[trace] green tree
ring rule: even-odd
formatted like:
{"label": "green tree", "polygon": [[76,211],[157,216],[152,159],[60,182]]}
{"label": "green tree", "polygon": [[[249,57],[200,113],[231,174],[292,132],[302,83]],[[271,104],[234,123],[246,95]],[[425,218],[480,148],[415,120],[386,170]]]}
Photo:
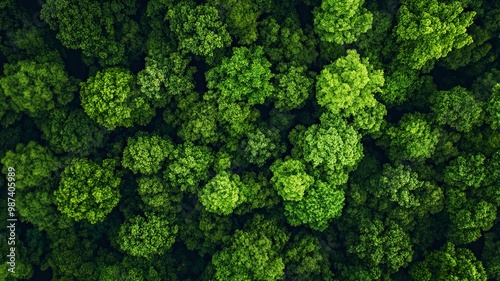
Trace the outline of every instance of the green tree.
{"label": "green tree", "polygon": [[[358,53],[354,50],[348,50],[346,56],[338,59],[331,64],[324,67],[317,79],[316,84],[316,97],[318,104],[325,107],[334,114],[340,114],[346,118],[354,117],[354,125],[363,129],[371,131],[375,131],[379,128],[385,114],[385,107],[376,100],[375,95],[381,92],[381,88],[384,84],[384,80],[383,71],[374,69],[370,64],[366,58],[361,59]],[[378,125],[374,123],[378,121]]]}
{"label": "green tree", "polygon": [[321,40],[328,42],[333,42],[340,45],[352,43],[356,41],[359,35],[368,31],[372,26],[373,16],[367,9],[363,7],[364,0],[356,0],[352,1],[344,0],[324,0],[319,7],[315,8],[314,12],[314,22],[315,30],[318,34]]}
{"label": "green tree", "polygon": [[54,193],[56,197],[55,200],[59,210],[64,214],[74,219],[75,221],[86,220],[93,224],[103,221],[106,217],[118,203],[120,196],[119,188],[121,180],[117,175],[115,171],[115,160],[109,159],[103,160],[101,165],[84,158],[72,160],[69,166],[66,167],[61,175],[61,180],[58,188]]}
{"label": "green tree", "polygon": [[221,215],[230,215],[233,211],[242,201],[239,195],[242,184],[238,175],[234,174],[223,173],[217,175],[206,183],[199,193],[199,199],[201,204],[209,211]]}
{"label": "green tree", "polygon": [[264,165],[269,159],[273,159],[282,154],[286,149],[285,145],[283,143],[280,138],[280,134],[279,130],[272,128],[267,128],[262,126],[251,132],[247,133],[247,139],[244,139],[242,143],[243,148],[244,156],[250,163],[255,164],[260,167],[264,166]]}
{"label": "green tree", "polygon": [[448,184],[458,187],[463,190],[468,187],[473,187],[477,188],[480,187],[485,177],[485,166],[484,168],[485,157],[481,154],[467,154],[465,155],[460,155],[455,159],[450,162],[446,167],[444,173],[444,181]]}
{"label": "green tree", "polygon": [[437,123],[441,125],[448,125],[460,132],[470,132],[474,126],[481,125],[483,113],[481,103],[475,99],[472,93],[461,87],[458,86],[448,91],[438,91],[431,97],[432,109],[435,115]]}
{"label": "green tree", "polygon": [[446,243],[440,250],[434,251],[425,256],[425,260],[412,265],[410,269],[410,274],[413,280],[419,281],[436,280],[461,280],[486,281],[487,279],[486,273],[481,262],[477,260],[473,253],[468,249],[455,247],[452,243]]}
{"label": "green tree", "polygon": [[108,131],[94,121],[81,109],[54,109],[48,114],[47,118],[40,118],[36,120],[38,126],[42,132],[42,138],[46,140],[52,150],[57,153],[68,153],[75,154],[79,156],[87,156],[98,149],[103,147],[109,135]]}
{"label": "green tree", "polygon": [[165,107],[170,100],[171,102],[171,97],[178,96],[192,92],[195,86],[193,79],[193,75],[196,69],[188,65],[190,61],[179,53],[173,52],[166,57],[158,56],[160,57],[152,56],[146,57],[146,67],[138,73],[137,77],[141,92],[150,100],[155,107]]}
{"label": "green tree", "polygon": [[[215,270],[214,279],[219,281],[226,280],[283,280],[285,266],[279,251],[282,249],[288,238],[284,231],[278,228],[270,222],[266,223],[261,221],[258,225],[255,220],[249,224],[255,226],[246,230],[236,230],[229,245],[214,254],[211,263]],[[257,223],[259,221],[257,216]]]}
{"label": "green tree", "polygon": [[486,109],[487,116],[486,119],[489,124],[490,124],[491,128],[495,129],[495,130],[500,128],[500,84],[496,84],[493,88],[492,93],[488,101]]}
{"label": "green tree", "polygon": [[9,167],[15,168],[15,177],[16,181],[15,186],[19,190],[27,188],[40,187],[44,187],[53,180],[53,173],[63,166],[59,159],[55,157],[51,151],[33,141],[26,144],[21,143],[17,145],[15,151],[8,151],[1,161],[3,165],[2,171],[6,176],[9,172]]}
{"label": "green tree", "polygon": [[167,186],[163,179],[157,176],[150,177],[142,177],[137,180],[138,184],[138,192],[142,199],[148,206],[152,207],[154,211],[158,211],[160,213],[171,214],[175,214],[181,212],[181,207],[180,203],[182,199],[182,195],[180,191],[177,187],[173,186]]}
{"label": "green tree", "polygon": [[80,96],[81,96],[82,106],[87,114],[94,120],[109,130],[113,130],[118,127],[132,127],[134,124],[145,125],[150,122],[155,113],[148,98],[143,95],[137,88],[136,83],[136,77],[127,69],[115,67],[113,68],[108,68],[98,72],[95,76],[89,78],[86,82],[82,82]]}
{"label": "green tree", "polygon": [[413,253],[413,249],[409,233],[404,230],[398,223],[389,220],[383,221],[379,219],[375,219],[361,218],[361,222],[357,223],[358,233],[353,232],[349,233],[346,239],[347,249],[348,253],[356,255],[363,263],[367,263],[369,268],[380,266],[390,273],[395,273],[402,267],[406,267],[412,259]]}
{"label": "green tree", "polygon": [[334,280],[333,274],[330,270],[330,263],[326,258],[326,254],[318,238],[308,233],[300,232],[292,238],[288,245],[284,256],[285,268],[285,276],[294,280],[302,281],[311,280]]}
{"label": "green tree", "polygon": [[111,0],[103,1],[87,0],[83,1],[71,0],[49,0],[43,3],[41,13],[41,17],[52,29],[57,31],[57,37],[66,48],[81,50],[84,55],[91,58],[96,58],[102,66],[110,66],[127,63],[130,59],[126,56],[133,56],[137,54],[140,49],[140,45],[141,39],[138,24],[131,18],[137,12],[137,5],[134,1],[124,0]]}
{"label": "green tree", "polygon": [[331,220],[340,216],[344,205],[344,193],[341,188],[332,184],[316,180],[313,185],[306,190],[303,198],[299,201],[285,201],[285,214],[289,223],[293,226],[303,225],[304,224],[317,231],[324,231]]}
{"label": "green tree", "polygon": [[313,85],[313,80],[306,72],[307,68],[303,66],[286,65],[279,68],[280,73],[276,74],[276,89],[275,93],[272,97],[275,107],[282,110],[291,110],[297,108],[301,108],[305,103],[311,93]]}
{"label": "green tree", "polygon": [[270,9],[271,0],[260,0],[256,1],[248,0],[211,0],[207,2],[218,9],[222,19],[227,25],[229,33],[239,39],[238,43],[246,45],[250,44],[256,40],[258,34],[257,29],[259,16]]}
{"label": "green tree", "polygon": [[290,140],[294,147],[292,151],[292,156],[296,159],[302,158],[315,169],[313,176],[318,179],[322,174],[318,171],[324,171],[329,183],[335,185],[346,184],[348,177],[348,173],[353,170],[363,155],[363,149],[360,142],[361,136],[356,130],[344,120],[336,116],[326,114],[321,117],[321,124],[314,124],[306,129],[300,125],[293,131],[289,135]]}
{"label": "green tree", "polygon": [[459,49],[467,45],[472,43],[472,37],[466,33],[468,28],[472,23],[476,12],[472,11],[468,12],[464,12],[464,8],[460,1],[444,2],[433,0],[418,1],[404,0],[398,13],[397,18],[398,22],[394,29],[394,35],[399,46],[398,53],[396,58],[409,68],[416,69],[422,69],[428,63],[445,56],[454,49]]}
{"label": "green tree", "polygon": [[158,255],[163,255],[167,250],[171,248],[175,241],[178,230],[178,226],[174,225],[168,218],[153,214],[146,214],[146,217],[141,216],[137,216],[130,218],[121,225],[118,237],[118,241],[120,249],[133,256],[138,257],[142,257],[150,259]]}
{"label": "green tree", "polygon": [[70,78],[66,73],[62,64],[58,62],[45,62],[41,63],[34,61],[25,60],[10,64],[5,64],[4,69],[4,77],[0,78],[0,86],[4,95],[10,102],[7,107],[17,112],[25,112],[32,116],[37,116],[43,112],[53,110],[56,106],[68,104],[73,98],[73,94],[77,89],[74,79]]}
{"label": "green tree", "polygon": [[196,193],[200,188],[200,182],[208,180],[209,178],[210,167],[212,166],[214,159],[213,153],[210,148],[203,146],[197,146],[191,143],[187,142],[176,147],[169,158],[170,159],[164,173],[164,178],[168,185],[173,186],[177,186],[184,192]]}
{"label": "green tree", "polygon": [[314,178],[306,173],[306,166],[300,161],[287,157],[284,161],[280,159],[277,160],[271,165],[270,170],[272,171],[273,175],[271,182],[278,193],[285,201],[298,201],[302,200],[304,193],[314,182]]}
{"label": "green tree", "polygon": [[127,168],[136,174],[139,173],[146,175],[150,175],[159,171],[162,167],[164,161],[174,149],[173,143],[169,140],[157,135],[148,135],[147,133],[139,132],[133,137],[128,138],[127,145],[124,149],[122,163],[123,167]]}
{"label": "green tree", "polygon": [[392,159],[403,159],[413,161],[422,161],[431,157],[435,149],[439,139],[439,132],[435,129],[433,129],[422,114],[414,113],[416,114],[407,114],[402,117],[398,123],[397,126],[391,127],[385,132],[390,139],[390,143],[389,154]]}
{"label": "green tree", "polygon": [[178,49],[183,52],[190,52],[196,55],[203,56],[208,61],[212,60],[215,52],[219,49],[224,48],[229,46],[231,42],[231,38],[229,34],[226,30],[226,26],[220,21],[217,9],[209,5],[195,5],[194,2],[183,1],[176,5],[171,9],[169,9],[165,18],[169,23],[170,28],[174,33],[179,41],[179,45]]}
{"label": "green tree", "polygon": [[265,58],[263,48],[259,47],[251,49],[244,47],[233,48],[233,55],[229,58],[224,58],[221,64],[207,71],[205,75],[207,82],[207,87],[213,91],[206,92],[204,98],[208,100],[215,100],[221,103],[232,103],[240,101],[244,101],[250,105],[263,104],[267,98],[271,96],[274,91],[274,88],[270,80],[273,76],[270,69],[271,63]]}

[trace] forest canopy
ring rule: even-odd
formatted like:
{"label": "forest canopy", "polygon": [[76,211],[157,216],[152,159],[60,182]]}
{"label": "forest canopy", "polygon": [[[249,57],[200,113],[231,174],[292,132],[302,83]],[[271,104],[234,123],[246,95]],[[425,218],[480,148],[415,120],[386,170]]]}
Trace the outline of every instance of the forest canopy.
{"label": "forest canopy", "polygon": [[0,280],[115,281],[205,280],[210,281],[275,281],[464,280],[475,281],[500,280],[500,1],[472,0],[147,0],[51,0],[29,1],[0,0],[0,195],[2,219]]}

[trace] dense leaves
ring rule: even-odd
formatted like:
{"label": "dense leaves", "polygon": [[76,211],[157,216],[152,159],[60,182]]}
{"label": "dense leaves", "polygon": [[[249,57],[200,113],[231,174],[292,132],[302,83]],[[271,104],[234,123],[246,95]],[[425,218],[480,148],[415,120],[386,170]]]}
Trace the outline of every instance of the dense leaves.
{"label": "dense leaves", "polygon": [[15,232],[0,232],[0,251],[6,255],[15,250],[17,264],[2,263],[0,280],[116,281],[179,280],[223,281],[242,280],[352,281],[393,280],[496,280],[500,278],[500,171],[500,2],[481,0],[204,0],[64,0],[24,1],[0,0],[0,179],[2,219],[17,226]]}

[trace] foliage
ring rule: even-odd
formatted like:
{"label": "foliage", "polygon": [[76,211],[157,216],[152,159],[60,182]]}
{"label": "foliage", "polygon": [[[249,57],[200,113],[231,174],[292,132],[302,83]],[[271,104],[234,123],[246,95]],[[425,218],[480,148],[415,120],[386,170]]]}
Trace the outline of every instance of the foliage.
{"label": "foliage", "polygon": [[133,173],[139,173],[149,175],[156,173],[162,168],[163,161],[168,157],[173,148],[173,144],[168,140],[156,135],[152,135],[150,136],[144,133],[138,132],[135,137],[127,139],[127,145],[124,150],[122,163],[123,167],[130,169]]}
{"label": "foliage", "polygon": [[146,214],[146,218],[140,216],[136,216],[129,219],[121,226],[118,236],[120,248],[132,256],[148,258],[149,259],[156,255],[161,255],[171,247],[175,241],[175,237],[178,231],[178,227],[169,222],[167,218],[153,214]]}
{"label": "foliage", "polygon": [[322,41],[333,42],[340,45],[353,43],[359,35],[368,31],[372,27],[373,16],[366,8],[362,7],[364,0],[347,1],[345,0],[329,0],[321,2],[321,6],[318,7],[314,14],[314,24],[316,30]]}
{"label": "foliage", "polygon": [[119,189],[121,179],[116,176],[115,167],[115,161],[110,159],[103,160],[102,165],[83,158],[76,158],[72,160],[70,165],[66,167],[61,175],[61,181],[59,186],[55,193],[55,200],[61,212],[77,221],[85,219],[94,224],[103,221],[106,217],[117,204],[120,198]]}
{"label": "foliage", "polygon": [[452,279],[463,280],[486,280],[486,273],[481,262],[477,260],[473,253],[468,249],[462,248],[458,248],[451,243],[448,243],[439,250],[430,253],[426,256],[424,261],[418,263],[411,267],[410,274],[414,280],[448,280]]}
{"label": "foliage", "polygon": [[114,67],[99,71],[94,77],[90,77],[86,82],[81,83],[81,94],[82,106],[87,114],[95,121],[109,130],[113,130],[119,126],[130,127],[135,124],[146,125],[155,114],[148,99],[142,95],[136,86],[136,78],[129,70],[122,68]]}
{"label": "foliage", "polygon": [[4,73],[5,77],[0,78],[0,88],[2,88],[3,93],[10,103],[9,107],[16,112],[25,112],[33,116],[36,116],[43,112],[52,110],[58,105],[64,105],[69,103],[73,98],[73,94],[76,90],[75,81],[69,78],[64,69],[63,65],[57,62],[49,62],[39,63],[35,61],[25,60],[12,64],[6,64],[4,67]]}

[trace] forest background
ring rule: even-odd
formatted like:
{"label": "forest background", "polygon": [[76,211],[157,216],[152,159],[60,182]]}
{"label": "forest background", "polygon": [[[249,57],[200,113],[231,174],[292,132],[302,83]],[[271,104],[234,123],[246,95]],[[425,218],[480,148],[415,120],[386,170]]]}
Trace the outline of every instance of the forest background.
{"label": "forest background", "polygon": [[[1,264],[0,280],[354,280],[500,280],[500,73],[499,69],[500,2],[475,0],[206,0],[157,0],[143,1],[121,0],[0,0],[0,103],[1,221],[6,222],[8,198],[14,198],[17,219],[15,275],[8,271],[9,263]],[[8,229],[2,227],[0,249],[3,261],[9,252]],[[15,168],[15,193],[7,192],[12,172],[9,167]]]}

